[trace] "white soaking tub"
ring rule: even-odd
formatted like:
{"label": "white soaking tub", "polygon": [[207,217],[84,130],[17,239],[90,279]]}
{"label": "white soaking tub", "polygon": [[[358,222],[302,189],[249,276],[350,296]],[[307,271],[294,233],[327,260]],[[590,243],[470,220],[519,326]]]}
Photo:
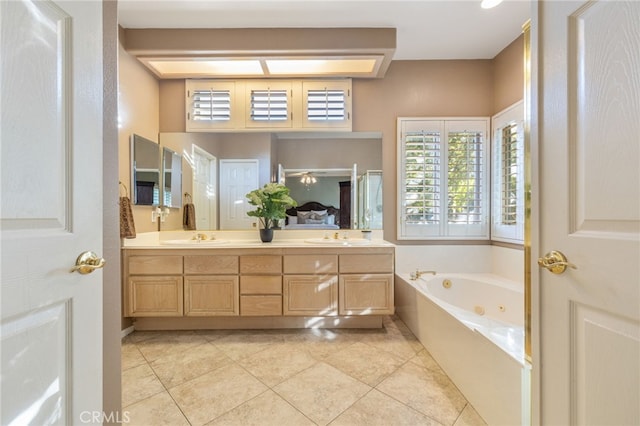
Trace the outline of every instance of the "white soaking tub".
{"label": "white soaking tub", "polygon": [[407,274],[398,274],[395,284],[396,312],[418,338],[473,406],[489,425],[511,425],[530,424],[530,368],[524,357],[524,298],[522,285],[491,274],[426,274],[415,280]]}

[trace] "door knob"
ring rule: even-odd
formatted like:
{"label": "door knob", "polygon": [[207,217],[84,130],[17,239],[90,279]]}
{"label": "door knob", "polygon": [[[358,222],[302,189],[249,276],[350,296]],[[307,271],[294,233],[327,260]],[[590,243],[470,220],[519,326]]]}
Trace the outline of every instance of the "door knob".
{"label": "door knob", "polygon": [[81,274],[88,274],[94,271],[94,270],[102,268],[106,262],[103,258],[101,258],[95,253],[91,251],[85,251],[78,256],[75,266],[71,268],[70,272],[78,272]]}
{"label": "door knob", "polygon": [[555,274],[561,274],[565,271],[567,267],[574,269],[577,269],[577,266],[567,261],[566,256],[562,253],[558,251],[553,250],[548,253],[543,257],[538,259],[538,265],[547,269],[551,272]]}

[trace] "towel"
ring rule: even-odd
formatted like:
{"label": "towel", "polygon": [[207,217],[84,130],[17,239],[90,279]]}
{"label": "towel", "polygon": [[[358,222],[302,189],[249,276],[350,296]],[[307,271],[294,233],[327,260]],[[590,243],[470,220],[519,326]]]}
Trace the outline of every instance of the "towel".
{"label": "towel", "polygon": [[195,207],[193,203],[185,203],[183,210],[183,226],[185,230],[196,230]]}
{"label": "towel", "polygon": [[128,197],[122,195],[119,200],[120,210],[120,238],[136,238],[136,233],[134,221],[131,207],[131,203]]}

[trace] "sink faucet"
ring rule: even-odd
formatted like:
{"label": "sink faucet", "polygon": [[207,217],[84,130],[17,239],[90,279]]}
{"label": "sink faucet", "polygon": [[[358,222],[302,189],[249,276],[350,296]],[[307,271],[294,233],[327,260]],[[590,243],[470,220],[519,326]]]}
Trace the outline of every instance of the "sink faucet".
{"label": "sink faucet", "polygon": [[207,237],[206,235],[201,233],[198,233],[194,235],[193,240],[195,240],[199,242],[207,239]]}
{"label": "sink faucet", "polygon": [[423,271],[416,269],[416,271],[411,273],[410,275],[412,280],[415,280],[421,277],[422,275],[427,274],[436,275],[436,271],[432,270],[427,270]]}

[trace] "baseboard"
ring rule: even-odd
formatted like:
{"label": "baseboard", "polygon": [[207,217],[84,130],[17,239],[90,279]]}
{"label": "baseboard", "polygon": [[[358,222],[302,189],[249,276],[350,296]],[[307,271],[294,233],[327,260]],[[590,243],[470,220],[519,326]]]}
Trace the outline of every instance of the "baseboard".
{"label": "baseboard", "polygon": [[121,339],[123,339],[128,335],[132,333],[135,329],[133,325],[121,330]]}

